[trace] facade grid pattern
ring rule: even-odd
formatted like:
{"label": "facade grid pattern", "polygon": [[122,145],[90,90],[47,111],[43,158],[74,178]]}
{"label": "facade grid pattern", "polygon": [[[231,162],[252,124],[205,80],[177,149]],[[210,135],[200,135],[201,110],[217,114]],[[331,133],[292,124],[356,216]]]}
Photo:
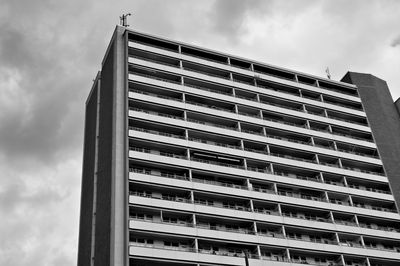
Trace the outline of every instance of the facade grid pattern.
{"label": "facade grid pattern", "polygon": [[400,218],[371,129],[356,86],[316,77],[133,31],[124,31],[125,61],[120,67],[125,69],[126,92],[126,168],[127,196],[126,209],[127,255],[129,265],[246,265],[256,265],[387,266],[398,265],[400,261]]}

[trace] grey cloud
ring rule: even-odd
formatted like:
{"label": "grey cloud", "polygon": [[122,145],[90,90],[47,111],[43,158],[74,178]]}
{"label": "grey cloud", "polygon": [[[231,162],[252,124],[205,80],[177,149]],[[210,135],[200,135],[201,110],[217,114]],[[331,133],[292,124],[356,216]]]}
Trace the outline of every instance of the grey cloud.
{"label": "grey cloud", "polygon": [[3,25],[0,28],[2,34],[0,46],[0,54],[2,61],[2,66],[13,67],[23,67],[28,62],[33,61],[32,54],[28,48],[23,45],[27,41],[21,32],[17,30],[12,28],[11,25]]}
{"label": "grey cloud", "polygon": [[223,34],[233,36],[240,31],[246,15],[249,13],[257,13],[254,11],[261,10],[259,9],[265,10],[267,5],[271,4],[271,1],[253,0],[248,1],[236,0],[218,0],[214,2],[213,11],[211,14],[214,25],[215,30]]}
{"label": "grey cloud", "polygon": [[318,1],[314,0],[303,1],[289,0],[282,1],[272,0],[250,0],[246,1],[238,0],[216,0],[212,9],[213,11],[209,13],[209,19],[212,21],[213,29],[222,34],[228,38],[239,39],[243,33],[252,30],[245,27],[245,23],[247,18],[273,21],[275,16],[282,16],[287,18],[288,23],[290,23],[294,17],[311,7],[315,6]]}
{"label": "grey cloud", "polygon": [[[50,187],[49,185],[43,184],[38,187],[28,186],[19,178],[11,175],[12,180],[2,180],[3,185],[0,194],[0,215],[2,218],[0,232],[2,239],[0,243],[0,264],[3,265],[67,265],[67,262],[71,262],[72,256],[65,258],[66,254],[63,246],[68,242],[67,238],[63,239],[65,232],[69,232],[72,230],[67,226],[71,223],[65,215],[68,211],[66,207],[69,194]],[[57,264],[51,264],[52,258],[59,263],[61,258],[65,263]],[[8,182],[12,184],[4,186]],[[58,247],[50,251],[53,247]],[[42,252],[46,250],[49,252]]]}
{"label": "grey cloud", "polygon": [[[85,57],[81,57],[83,49],[79,49],[79,43],[69,43],[64,40],[66,32],[48,32],[46,27],[30,31],[6,22],[0,28],[2,35],[0,39],[0,59],[2,63],[1,70],[14,69],[21,77],[19,84],[19,97],[29,99],[29,103],[24,102],[10,103],[12,110],[6,109],[6,106],[0,106],[0,112],[7,113],[7,116],[0,116],[0,150],[11,160],[18,157],[34,159],[43,163],[53,163],[56,154],[62,150],[76,149],[79,145],[83,122],[82,114],[71,108],[78,105],[83,109],[84,95],[90,86],[90,76],[82,75],[91,67],[95,68],[96,64],[85,61]],[[64,121],[72,115],[76,125],[63,128]],[[42,36],[36,36],[36,31],[43,31]],[[18,108],[14,107],[18,104]]]}
{"label": "grey cloud", "polygon": [[391,46],[394,47],[395,47],[400,45],[400,35],[399,35],[394,39],[393,40],[391,43]]}
{"label": "grey cloud", "polygon": [[42,207],[49,204],[54,204],[60,201],[67,196],[66,192],[63,196],[57,191],[51,189],[45,186],[35,190],[35,189],[28,187],[22,180],[16,179],[20,181],[13,180],[15,181],[9,185],[5,187],[3,183],[3,188],[0,194],[0,212],[7,213],[9,215],[13,212],[18,210],[18,208],[28,208],[35,211],[37,207]]}

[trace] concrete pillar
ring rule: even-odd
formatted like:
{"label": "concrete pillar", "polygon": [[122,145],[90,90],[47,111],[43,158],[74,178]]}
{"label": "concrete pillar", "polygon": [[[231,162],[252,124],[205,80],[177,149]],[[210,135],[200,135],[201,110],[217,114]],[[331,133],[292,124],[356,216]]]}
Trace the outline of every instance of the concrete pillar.
{"label": "concrete pillar", "polygon": [[253,230],[256,235],[258,233],[257,226],[256,222],[254,220],[253,223]]}
{"label": "concrete pillar", "polygon": [[321,172],[319,172],[320,179],[322,183],[325,183],[324,176],[323,178],[323,173]]}
{"label": "concrete pillar", "polygon": [[354,206],[354,205],[351,195],[348,195],[349,201],[350,206]]}
{"label": "concrete pillar", "polygon": [[285,226],[282,226],[282,233],[285,238],[286,238],[286,231]]}
{"label": "concrete pillar", "polygon": [[192,182],[192,171],[190,168],[188,172],[189,174],[189,178],[188,176],[190,182],[191,180]]}
{"label": "concrete pillar", "polygon": [[199,250],[198,240],[196,237],[194,240],[194,248],[196,253],[200,251]]}
{"label": "concrete pillar", "polygon": [[237,127],[238,131],[241,131],[241,122],[238,121],[237,123]]}
{"label": "concrete pillar", "polygon": [[243,165],[244,169],[248,170],[247,169],[247,162],[245,158],[243,158]]}
{"label": "concrete pillar", "polygon": [[270,166],[270,171],[273,175],[275,173],[274,170],[273,164],[271,162],[269,166]]}
{"label": "concrete pillar", "polygon": [[239,114],[238,107],[236,104],[234,106],[235,114]]}
{"label": "concrete pillar", "polygon": [[347,265],[345,263],[345,261],[344,257],[341,253],[340,258],[343,265]]}
{"label": "concrete pillar", "polygon": [[246,180],[246,185],[248,190],[252,190],[252,185],[248,177]]}
{"label": "concrete pillar", "polygon": [[251,212],[254,212],[254,208],[253,201],[252,199],[248,200],[250,201],[250,206]]}
{"label": "concrete pillar", "polygon": [[190,150],[188,147],[186,150],[187,155],[186,153],[186,158],[187,160],[191,160],[190,154]]}
{"label": "concrete pillar", "polygon": [[365,247],[365,243],[362,235],[360,236],[360,240],[362,247]]}
{"label": "concrete pillar", "polygon": [[273,183],[273,190],[275,194],[278,194],[277,184],[275,183]]}
{"label": "concrete pillar", "polygon": [[315,156],[315,160],[317,164],[321,164],[320,163],[319,159],[318,154],[313,155]]}
{"label": "concrete pillar", "polygon": [[[325,194],[325,198],[327,202],[331,202],[329,200],[329,196],[326,190],[324,193]],[[331,217],[333,218],[333,216]],[[333,220],[334,219],[332,219],[332,220]]]}
{"label": "concrete pillar", "polygon": [[192,217],[192,222],[194,227],[196,227],[197,223],[196,216],[193,212]]}
{"label": "concrete pillar", "polygon": [[311,129],[311,128],[309,120],[306,120],[306,122],[305,126],[307,129]]}
{"label": "concrete pillar", "polygon": [[357,215],[354,215],[355,221],[358,227],[359,225],[360,227]]}
{"label": "concrete pillar", "polygon": [[286,249],[286,256],[288,261],[290,262],[291,261],[291,257],[289,249]]}
{"label": "concrete pillar", "polygon": [[258,257],[262,258],[261,257],[261,250],[259,245],[255,246],[257,247],[257,253]]}
{"label": "concrete pillar", "polygon": [[283,216],[282,215],[281,205],[279,203],[277,206],[278,207],[278,211],[279,215]]}

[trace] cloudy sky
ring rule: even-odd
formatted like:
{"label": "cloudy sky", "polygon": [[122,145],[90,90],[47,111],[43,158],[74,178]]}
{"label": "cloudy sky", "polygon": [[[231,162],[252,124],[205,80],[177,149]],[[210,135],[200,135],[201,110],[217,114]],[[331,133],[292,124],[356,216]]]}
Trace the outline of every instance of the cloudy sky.
{"label": "cloudy sky", "polygon": [[111,1],[1,0],[0,5],[0,237],[0,265],[64,266],[76,264],[82,154],[84,103],[114,28],[123,12],[133,13],[128,22],[133,29],[223,51],[264,62],[313,74],[324,76],[325,67],[329,66],[333,79],[339,80],[348,70],[371,73],[387,81],[394,98],[400,98],[400,0],[367,1],[363,0],[287,0],[283,1],[263,0],[139,0]]}

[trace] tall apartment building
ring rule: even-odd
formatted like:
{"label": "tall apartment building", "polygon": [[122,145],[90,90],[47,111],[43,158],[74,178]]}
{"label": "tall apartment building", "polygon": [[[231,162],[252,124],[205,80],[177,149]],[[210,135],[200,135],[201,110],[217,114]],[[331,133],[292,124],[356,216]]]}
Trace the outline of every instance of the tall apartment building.
{"label": "tall apartment building", "polygon": [[385,82],[370,75],[349,72],[340,82],[281,68],[179,42],[144,34],[117,26],[86,104],[83,171],[78,265],[153,266],[165,265],[196,266],[210,265],[293,266],[301,265],[380,266],[400,266],[400,218],[388,180],[393,178],[392,189],[400,188],[395,179],[399,177],[399,116]]}

